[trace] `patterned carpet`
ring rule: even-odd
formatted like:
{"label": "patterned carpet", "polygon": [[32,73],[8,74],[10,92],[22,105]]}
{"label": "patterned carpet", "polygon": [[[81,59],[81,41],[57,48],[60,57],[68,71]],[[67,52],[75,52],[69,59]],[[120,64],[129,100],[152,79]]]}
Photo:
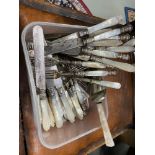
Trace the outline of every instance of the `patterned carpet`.
{"label": "patterned carpet", "polygon": [[47,0],[49,3],[63,7],[64,7],[76,10],[86,14],[92,15],[92,14],[85,4],[82,0]]}

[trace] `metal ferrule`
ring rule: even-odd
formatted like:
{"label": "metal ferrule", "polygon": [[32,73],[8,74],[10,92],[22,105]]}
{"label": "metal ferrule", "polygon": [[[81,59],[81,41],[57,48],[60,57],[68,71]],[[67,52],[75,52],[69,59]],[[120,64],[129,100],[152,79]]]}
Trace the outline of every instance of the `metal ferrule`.
{"label": "metal ferrule", "polygon": [[120,36],[120,40],[123,41],[127,41],[132,37],[128,34],[123,34],[121,35]]}
{"label": "metal ferrule", "polygon": [[120,29],[121,33],[131,32],[133,30],[133,26],[130,24],[129,24],[121,28]]}
{"label": "metal ferrule", "polygon": [[51,87],[52,88],[47,88],[47,90],[49,94],[52,98],[56,98],[56,96],[55,89]]}
{"label": "metal ferrule", "polygon": [[79,34],[80,37],[88,36],[89,34],[88,30],[83,30],[85,31],[80,31]]}
{"label": "metal ferrule", "polygon": [[39,91],[40,99],[42,100],[46,99],[46,91],[44,89],[40,89]]}
{"label": "metal ferrule", "polygon": [[108,75],[116,75],[117,72],[115,71],[108,71]]}
{"label": "metal ferrule", "polygon": [[120,59],[127,60],[129,60],[130,56],[128,55],[118,54],[118,56],[116,56]]}
{"label": "metal ferrule", "polygon": [[59,88],[57,88],[58,94],[61,96],[65,95],[64,89],[61,87]]}
{"label": "metal ferrule", "polygon": [[84,46],[94,41],[95,41],[94,37],[91,38],[83,39],[83,42]]}

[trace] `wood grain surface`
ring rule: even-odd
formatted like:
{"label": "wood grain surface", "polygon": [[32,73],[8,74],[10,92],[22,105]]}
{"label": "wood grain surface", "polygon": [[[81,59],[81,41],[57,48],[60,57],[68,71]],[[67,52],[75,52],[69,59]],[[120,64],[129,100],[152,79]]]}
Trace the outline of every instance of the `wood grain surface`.
{"label": "wood grain surface", "polygon": [[103,19],[85,14],[76,10],[74,10],[67,8],[58,6],[50,3],[46,0],[20,0],[20,3],[25,4],[27,6],[38,9],[38,10],[42,10],[42,11],[54,14],[56,14],[60,16],[67,17],[77,20],[84,22],[87,21],[87,23],[91,24],[96,23],[98,23],[102,21]]}
{"label": "wood grain surface", "polygon": [[[32,107],[31,103],[30,94],[28,83],[27,72],[23,53],[22,48],[20,43],[20,50],[19,54],[20,58],[19,68],[20,74],[20,97],[22,105],[23,124],[24,128],[24,132],[26,140],[26,144],[28,155],[68,155],[85,154],[89,153],[104,144],[104,140],[102,130],[101,128],[96,131],[89,134],[57,149],[48,149],[42,146],[39,141],[33,119]],[[107,96],[109,112],[108,123],[113,136],[114,138],[124,132],[134,124],[134,77],[133,73],[127,73],[123,71],[118,71],[118,75],[105,78],[107,80],[120,82],[123,87],[119,90],[107,89]],[[25,25],[33,21],[46,21],[50,22],[63,23],[81,25],[90,25],[87,23],[80,22],[77,20],[75,20],[49,13],[37,10],[33,8],[30,8],[21,4],[20,7],[20,34]],[[94,121],[94,117],[92,115],[90,121]]]}

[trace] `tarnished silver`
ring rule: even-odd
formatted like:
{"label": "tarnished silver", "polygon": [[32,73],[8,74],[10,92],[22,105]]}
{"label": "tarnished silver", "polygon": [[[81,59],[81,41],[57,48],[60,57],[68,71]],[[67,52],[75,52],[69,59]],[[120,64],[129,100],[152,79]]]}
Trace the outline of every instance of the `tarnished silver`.
{"label": "tarnished silver", "polygon": [[83,49],[82,52],[84,54],[90,54],[101,57],[110,58],[119,58],[125,60],[129,60],[129,55],[125,55],[123,54],[110,51],[102,50],[95,50]]}
{"label": "tarnished silver", "polygon": [[128,41],[131,37],[128,33],[126,34],[122,34],[117,36],[113,36],[108,38],[110,41],[110,39],[113,40],[120,40],[124,42],[124,41]]}
{"label": "tarnished silver", "polygon": [[116,71],[107,71],[99,70],[95,71],[97,70],[93,71],[85,71],[73,72],[61,73],[54,70],[53,70],[48,71],[47,69],[46,74],[46,78],[48,79],[52,78],[56,79],[54,78],[59,78],[60,76],[71,77],[88,77],[86,76],[90,77],[88,76],[97,77],[101,77],[111,75],[116,75]]}
{"label": "tarnished silver", "polygon": [[44,63],[45,65],[44,58],[44,40],[43,31],[41,27],[39,26],[35,26],[33,29],[33,35],[34,49],[35,67],[36,84],[36,87],[40,90],[44,90],[44,91],[46,90],[45,73],[45,67]]}
{"label": "tarnished silver", "polygon": [[[45,55],[59,53],[61,52],[66,53],[63,51],[67,51],[68,53],[69,49],[71,53],[73,51],[70,49],[74,49],[80,47],[84,45],[81,38],[75,38],[77,39],[65,40],[60,42],[54,43],[53,44],[49,46],[45,46],[45,51],[46,51]],[[79,54],[78,52],[77,54]]]}
{"label": "tarnished silver", "polygon": [[44,55],[44,37],[42,28],[39,26],[35,26],[33,29],[33,35],[34,51],[35,59],[35,72],[36,86],[39,92],[40,99],[40,103],[42,115],[42,124],[45,131],[48,131],[50,128],[51,125],[53,127],[55,122],[54,119],[52,112],[48,104],[48,102],[45,91],[46,91],[45,73]]}
{"label": "tarnished silver", "polygon": [[81,66],[89,68],[106,68],[106,66],[101,63],[90,61],[77,61],[65,60],[59,59],[52,57],[51,59],[49,56],[48,60],[52,61],[53,65],[55,62],[55,64],[59,63],[62,64],[60,63],[65,64],[69,64],[77,66]]}
{"label": "tarnished silver", "polygon": [[[45,46],[45,51],[46,51],[45,55],[57,53],[63,52],[64,54],[66,50],[68,55],[70,50],[71,53],[73,51],[70,49],[76,49],[76,48],[84,46],[95,41],[98,41],[109,38],[109,37],[116,36],[122,33],[128,32],[132,30],[132,25],[126,25],[128,26],[124,26],[120,28],[119,28],[106,32],[103,33],[95,36],[93,37],[83,39],[85,38],[78,38],[67,40],[59,40],[59,42],[52,43],[50,46]],[[80,50],[77,50],[77,56],[80,52]],[[76,54],[75,52],[74,55]]]}
{"label": "tarnished silver", "polygon": [[81,79],[77,78],[75,78],[82,81],[87,82],[94,84],[100,85],[106,87],[116,89],[120,89],[121,88],[121,84],[117,82],[113,82],[100,80],[97,80],[85,78],[79,78]]}
{"label": "tarnished silver", "polygon": [[59,43],[69,40],[77,39],[79,36],[77,32],[70,34],[66,36],[62,37],[52,41],[53,42],[48,41],[47,44],[51,46],[56,43]]}
{"label": "tarnished silver", "polygon": [[95,36],[91,38],[86,39],[83,41],[85,45],[92,42],[97,41],[98,41],[109,38],[115,36],[120,35],[120,34],[132,31],[133,28],[132,25],[128,25],[124,26],[120,28],[115,29],[101,34]]}
{"label": "tarnished silver", "polygon": [[111,47],[107,47],[106,50],[109,51],[121,53],[128,53],[136,51],[134,50],[136,49],[132,46],[126,46],[128,45],[125,46],[124,44],[123,46]]}
{"label": "tarnished silver", "polygon": [[93,60],[91,61],[96,61],[107,65],[112,66],[125,71],[130,72],[135,72],[135,66],[127,63],[119,62],[104,58],[103,57],[101,58],[91,55],[92,56],[86,55],[80,55],[75,57],[73,58],[75,58],[86,61]]}
{"label": "tarnished silver", "polygon": [[103,89],[98,91],[91,95],[93,96],[91,98],[92,100],[93,101],[96,103],[100,103],[104,100],[102,99],[105,99],[106,89],[105,88]]}
{"label": "tarnished silver", "polygon": [[98,24],[91,27],[89,27],[85,30],[78,32],[73,33],[69,35],[63,37],[55,40],[50,43],[47,44],[50,45],[50,46],[54,44],[55,43],[60,43],[64,44],[63,42],[67,40],[71,40],[76,39],[80,37],[82,37],[89,34],[90,35],[95,32],[99,30],[107,28],[118,24],[121,23],[123,18],[120,16],[116,16],[118,17],[113,17],[104,21],[103,22]]}

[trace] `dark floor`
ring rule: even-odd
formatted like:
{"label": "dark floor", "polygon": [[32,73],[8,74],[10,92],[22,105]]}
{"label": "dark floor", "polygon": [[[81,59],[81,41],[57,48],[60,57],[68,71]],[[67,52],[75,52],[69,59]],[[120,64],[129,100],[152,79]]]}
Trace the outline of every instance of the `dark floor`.
{"label": "dark floor", "polygon": [[136,154],[134,152],[134,148],[131,148],[128,144],[122,143],[118,143],[120,144],[116,144],[116,146],[112,148],[108,148],[104,146],[98,149],[90,154],[88,155],[132,155]]}
{"label": "dark floor", "polygon": [[106,147],[105,145],[103,146],[91,153],[88,155],[135,155],[135,151],[134,136],[134,131],[132,130],[128,132],[123,135],[122,135],[114,140],[115,142],[115,147],[109,148],[111,147]]}

